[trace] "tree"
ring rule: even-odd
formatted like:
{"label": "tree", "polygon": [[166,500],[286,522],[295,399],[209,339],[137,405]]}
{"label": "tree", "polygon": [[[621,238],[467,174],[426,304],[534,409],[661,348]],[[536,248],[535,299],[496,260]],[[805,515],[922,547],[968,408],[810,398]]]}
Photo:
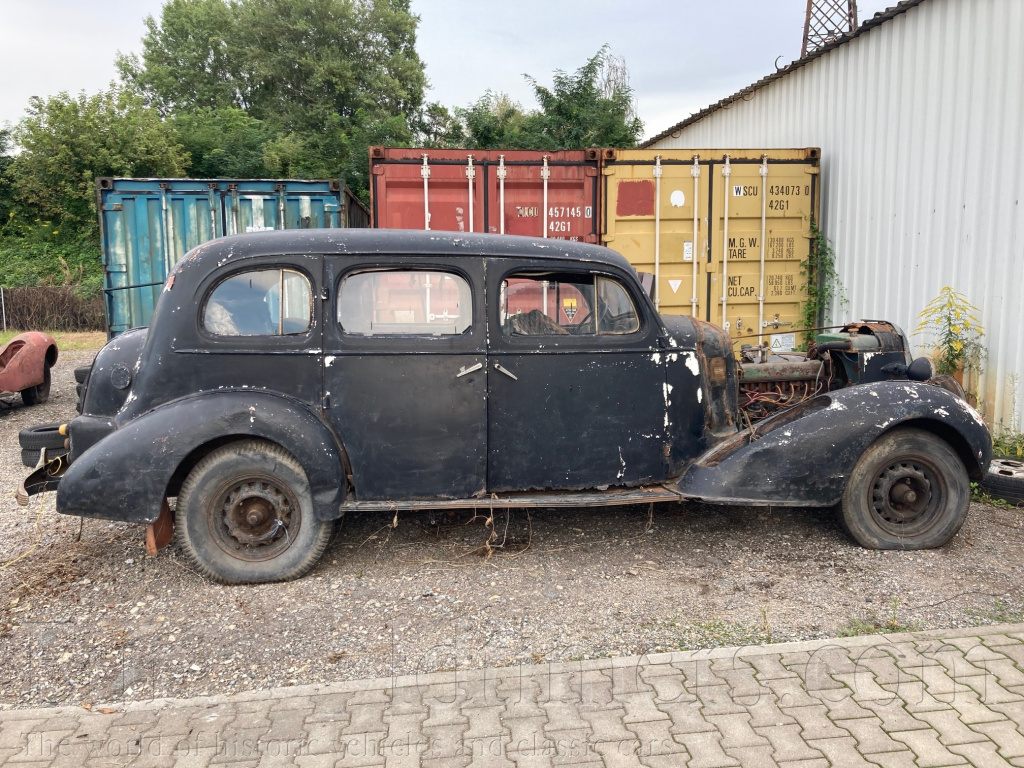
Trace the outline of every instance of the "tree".
{"label": "tree", "polygon": [[551,88],[540,85],[533,77],[526,76],[532,86],[540,109],[526,112],[505,94],[488,92],[472,106],[455,111],[465,128],[467,147],[565,150],[592,147],[633,147],[642,134],[643,124],[636,115],[633,95],[624,61],[611,55],[606,46],[571,75],[557,69]]}
{"label": "tree", "polygon": [[103,176],[181,176],[185,170],[187,158],[171,125],[163,121],[155,110],[146,106],[139,94],[112,85],[109,90],[90,96],[83,93],[74,98],[65,92],[46,99],[32,97],[26,116],[14,129],[13,138],[22,151],[11,162],[8,173],[18,201],[32,208],[39,217],[52,220],[79,233],[90,234],[96,231],[95,178]]}
{"label": "tree", "polygon": [[117,62],[124,81],[140,89],[146,99],[168,115],[198,114],[203,110],[241,109],[268,128],[274,139],[263,154],[275,166],[284,164],[309,176],[335,176],[367,163],[364,136],[386,135],[398,143],[410,143],[419,127],[426,78],[414,45],[418,18],[410,12],[409,0],[172,0],[164,6],[159,21],[149,17],[141,56],[121,56]]}
{"label": "tree", "polygon": [[172,122],[190,159],[186,171],[188,176],[202,178],[259,178],[277,175],[269,171],[265,161],[266,145],[276,138],[271,128],[261,121],[251,117],[243,110],[235,108],[212,109],[203,108],[196,112],[173,116]]}

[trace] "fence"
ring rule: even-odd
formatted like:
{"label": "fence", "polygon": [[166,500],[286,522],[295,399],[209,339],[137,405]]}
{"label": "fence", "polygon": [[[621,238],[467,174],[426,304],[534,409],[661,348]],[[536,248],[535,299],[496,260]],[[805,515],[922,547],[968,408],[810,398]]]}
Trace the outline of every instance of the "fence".
{"label": "fence", "polygon": [[88,298],[81,296],[74,287],[39,286],[32,287],[0,288],[0,312],[3,329],[55,331],[104,331],[106,327],[102,297],[98,296]]}

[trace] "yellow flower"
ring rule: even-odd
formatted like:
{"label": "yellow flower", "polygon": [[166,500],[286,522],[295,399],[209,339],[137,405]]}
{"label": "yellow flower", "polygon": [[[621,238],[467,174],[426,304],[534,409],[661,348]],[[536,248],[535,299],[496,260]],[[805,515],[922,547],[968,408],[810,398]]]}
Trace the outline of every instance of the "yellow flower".
{"label": "yellow flower", "polygon": [[54,230],[53,233],[54,235],[58,235],[59,234],[59,230]]}
{"label": "yellow flower", "polygon": [[956,325],[951,326],[951,330],[954,334],[958,334],[960,331],[960,327]]}
{"label": "yellow flower", "polygon": [[954,351],[958,353],[963,349],[963,343],[959,341],[952,341],[951,345]]}
{"label": "yellow flower", "polygon": [[15,215],[15,213],[13,212],[9,212],[9,218],[13,218]]}

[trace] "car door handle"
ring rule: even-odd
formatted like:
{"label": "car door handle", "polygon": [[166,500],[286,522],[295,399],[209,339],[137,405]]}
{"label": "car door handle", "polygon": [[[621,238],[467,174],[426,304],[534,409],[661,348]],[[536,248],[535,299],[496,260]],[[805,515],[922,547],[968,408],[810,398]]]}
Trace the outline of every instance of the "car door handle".
{"label": "car door handle", "polygon": [[483,368],[483,363],[478,363],[468,368],[461,366],[459,373],[455,376],[458,378],[479,370]]}
{"label": "car door handle", "polygon": [[508,376],[514,380],[518,380],[518,377],[510,371],[499,364],[495,362],[494,366],[495,370]]}

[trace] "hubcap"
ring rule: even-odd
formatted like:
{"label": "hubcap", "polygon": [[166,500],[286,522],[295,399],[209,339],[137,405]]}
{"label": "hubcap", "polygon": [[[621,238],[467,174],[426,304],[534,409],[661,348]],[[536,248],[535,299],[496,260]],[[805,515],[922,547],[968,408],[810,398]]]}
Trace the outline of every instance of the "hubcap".
{"label": "hubcap", "polygon": [[876,475],[870,494],[870,502],[873,513],[880,524],[891,532],[908,536],[912,529],[918,529],[929,526],[943,502],[941,482],[930,465],[922,461],[908,459],[885,465]]}
{"label": "hubcap", "polygon": [[269,559],[279,555],[290,546],[296,535],[301,521],[301,514],[297,499],[287,487],[273,478],[261,476],[236,480],[224,485],[216,496],[216,506],[211,506],[210,526],[219,547],[232,556],[251,561]]}

